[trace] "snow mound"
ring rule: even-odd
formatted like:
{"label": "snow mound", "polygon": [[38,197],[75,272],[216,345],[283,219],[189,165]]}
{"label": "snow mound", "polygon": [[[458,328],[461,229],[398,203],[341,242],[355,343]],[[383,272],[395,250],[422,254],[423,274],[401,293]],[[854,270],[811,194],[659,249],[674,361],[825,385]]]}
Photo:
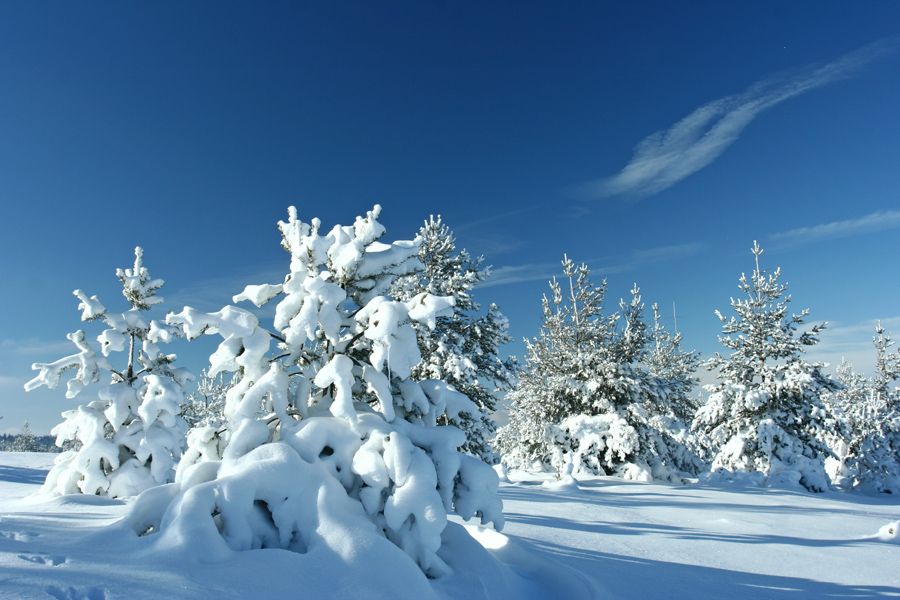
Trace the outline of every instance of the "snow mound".
{"label": "snow mound", "polygon": [[556,491],[560,492],[565,491],[576,491],[580,490],[577,482],[572,474],[573,470],[573,464],[570,462],[565,465],[562,475],[558,481],[546,481],[542,483],[542,487],[552,491]]}
{"label": "snow mound", "polygon": [[881,527],[875,537],[882,541],[900,544],[900,520],[898,520],[887,524]]}
{"label": "snow mound", "polygon": [[[406,534],[392,541],[382,521],[373,521],[364,504],[349,495],[336,476],[341,463],[323,460],[308,461],[287,442],[274,442],[260,446],[239,457],[223,460],[207,482],[196,482],[200,474],[190,473],[193,483],[189,486],[180,482],[152,488],[135,499],[121,520],[88,536],[86,540],[90,546],[113,548],[136,561],[166,562],[184,569],[214,571],[271,560],[276,569],[290,568],[290,578],[305,597],[423,599],[515,598],[525,600],[557,597],[577,600],[595,598],[591,584],[567,566],[546,563],[495,530],[449,522],[439,530],[435,558],[443,567],[436,577],[421,567],[422,556],[411,552],[409,546],[420,538]],[[409,519],[407,528],[419,519]]]}

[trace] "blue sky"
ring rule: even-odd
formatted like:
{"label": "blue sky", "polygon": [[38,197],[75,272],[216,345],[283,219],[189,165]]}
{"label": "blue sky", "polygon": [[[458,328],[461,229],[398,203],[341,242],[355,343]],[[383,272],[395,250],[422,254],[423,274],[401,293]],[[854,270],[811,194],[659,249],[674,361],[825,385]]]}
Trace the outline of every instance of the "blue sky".
{"label": "blue sky", "polygon": [[[165,279],[166,308],[219,308],[248,283],[280,282],[288,265],[274,224],[295,204],[305,221],[318,215],[326,226],[349,222],[378,202],[390,239],[409,239],[428,215],[440,213],[469,252],[484,255],[496,274],[475,299],[499,303],[517,340],[538,334],[541,299],[564,254],[589,265],[597,282],[607,277],[611,310],[636,282],[648,306],[657,301],[669,318],[674,304],[686,345],[708,356],[721,349],[716,308],[726,313],[741,272],[752,270],[751,244],[759,239],[765,268],[781,267],[798,311],[809,306],[811,321],[831,322],[813,356],[836,363],[842,355],[871,373],[873,324],[880,318],[900,338],[897,238],[900,225],[900,4],[892,2],[527,3],[483,2],[180,3],[44,2],[0,3],[0,196],[4,208],[0,241],[0,430],[16,431],[27,418],[38,432],[47,432],[76,401],[65,400],[63,390],[23,392],[33,362],[52,361],[72,351],[64,335],[81,327],[72,289],[97,294],[110,309],[125,310],[114,269],[131,266],[134,245],[142,245],[151,275]],[[198,371],[206,348],[171,347]],[[524,355],[521,340],[508,351]]]}

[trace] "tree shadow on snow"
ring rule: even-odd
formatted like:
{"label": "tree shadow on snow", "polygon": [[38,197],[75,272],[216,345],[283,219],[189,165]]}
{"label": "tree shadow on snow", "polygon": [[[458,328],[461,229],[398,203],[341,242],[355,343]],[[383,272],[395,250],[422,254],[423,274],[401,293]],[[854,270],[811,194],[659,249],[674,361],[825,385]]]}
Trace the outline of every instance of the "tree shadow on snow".
{"label": "tree shadow on snow", "polygon": [[772,544],[827,548],[828,547],[842,547],[881,543],[868,538],[846,539],[811,539],[798,537],[762,534],[729,533],[717,532],[644,522],[634,522],[576,521],[563,518],[511,512],[506,512],[507,521],[552,529],[565,529],[602,535],[629,536],[652,535],[676,539],[744,544]]}
{"label": "tree shadow on snow", "polygon": [[[729,502],[703,500],[701,496],[681,492],[673,493],[639,490],[604,494],[601,487],[588,490],[588,486],[578,482],[583,490],[569,491],[548,491],[539,486],[517,484],[501,487],[500,495],[503,500],[554,503],[563,502],[600,503],[607,507],[640,508],[665,507],[677,507],[693,510],[704,509],[738,511],[742,513],[768,513],[812,515],[817,513],[833,517],[842,513],[855,514],[860,510],[854,505],[864,503],[860,499],[835,496],[820,496],[803,492],[773,491],[757,488],[751,494],[767,495],[773,502],[768,504]],[[828,501],[820,506],[812,506],[806,502],[791,503],[777,502],[778,496],[785,494]],[[881,517],[892,520],[896,505],[889,502],[869,503],[883,505],[885,512]],[[748,491],[743,488],[735,488],[735,501]],[[845,503],[848,507],[842,508],[838,503]],[[716,491],[730,491],[726,488]]]}
{"label": "tree shadow on snow", "polygon": [[796,577],[749,573],[713,567],[691,565],[617,555],[599,551],[565,547],[553,543],[518,539],[519,543],[537,554],[545,553],[560,559],[574,568],[590,574],[614,597],[636,600],[655,598],[665,598],[669,600],[718,600],[724,597],[734,597],[743,599],[796,600],[811,598],[883,598],[900,596],[898,588],[892,586],[839,584]]}
{"label": "tree shadow on snow", "polygon": [[24,484],[33,484],[42,485],[47,477],[48,471],[43,469],[37,469],[31,468],[0,465],[0,482],[4,482]]}

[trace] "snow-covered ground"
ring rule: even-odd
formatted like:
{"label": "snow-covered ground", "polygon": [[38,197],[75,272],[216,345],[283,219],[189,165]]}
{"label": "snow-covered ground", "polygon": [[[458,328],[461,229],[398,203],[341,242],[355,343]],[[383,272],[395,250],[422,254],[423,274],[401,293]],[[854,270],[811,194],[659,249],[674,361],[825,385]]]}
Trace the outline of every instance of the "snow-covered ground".
{"label": "snow-covered ground", "polygon": [[[837,493],[825,494],[731,486],[647,484],[608,478],[585,478],[575,487],[542,487],[549,476],[511,472],[512,483],[500,485],[508,523],[502,534],[487,530],[450,525],[444,537],[454,552],[444,557],[456,574],[431,582],[415,571],[384,561],[381,565],[359,563],[349,575],[333,555],[265,549],[205,556],[189,543],[165,550],[140,538],[126,538],[112,525],[126,512],[129,503],[93,496],[71,496],[52,499],[30,496],[44,480],[54,454],[0,453],[0,599],[88,600],[352,598],[585,598],[781,598],[900,597],[900,546],[896,531],[900,514],[900,499]],[[475,537],[499,562],[469,561],[466,549]]]}

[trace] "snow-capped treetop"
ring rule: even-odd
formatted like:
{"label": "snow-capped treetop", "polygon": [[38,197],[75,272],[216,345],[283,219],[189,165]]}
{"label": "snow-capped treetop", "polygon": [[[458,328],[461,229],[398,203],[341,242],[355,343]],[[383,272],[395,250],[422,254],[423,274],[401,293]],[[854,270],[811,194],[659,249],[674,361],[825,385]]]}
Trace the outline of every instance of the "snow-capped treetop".
{"label": "snow-capped treetop", "polygon": [[472,299],[471,290],[487,278],[491,275],[490,267],[484,266],[484,256],[473,258],[466,249],[456,250],[456,240],[450,228],[444,224],[440,215],[435,218],[433,214],[420,230],[421,243],[419,249],[418,256],[424,267],[423,271],[399,280],[398,284],[411,286],[417,294],[422,291],[437,295],[451,295],[456,299],[458,311],[478,311],[481,307]]}
{"label": "snow-capped treetop", "polygon": [[[115,380],[133,383],[138,375],[145,373],[156,373],[183,382],[192,376],[187,370],[169,368],[176,356],[163,354],[158,347],[159,342],[167,343],[181,334],[179,328],[154,320],[149,323],[141,316],[141,312],[162,301],[155,293],[164,283],[161,279],[151,280],[147,269],[142,264],[143,249],[137,246],[134,269],[117,269],[117,275],[123,285],[123,293],[131,305],[131,310],[121,313],[110,312],[95,295],[90,297],[80,289],[72,292],[80,301],[78,309],[82,311],[81,321],[103,320],[108,327],[97,336],[102,356],[98,356],[86,338],[83,329],[67,335],[80,351],[50,364],[36,363],[31,367],[40,374],[24,385],[27,392],[43,385],[55,390],[63,372],[76,368],[76,375],[68,381],[67,398],[74,398],[84,386],[100,381],[101,369],[111,372]],[[126,343],[129,353],[125,368],[118,371],[106,358],[113,352],[126,351]],[[143,368],[136,372],[135,361]]]}
{"label": "snow-capped treetop", "polygon": [[652,346],[645,359],[649,373],[666,381],[671,390],[668,397],[670,407],[679,418],[686,422],[691,422],[699,402],[689,394],[699,380],[694,375],[700,362],[699,353],[695,351],[681,351],[682,334],[678,333],[673,334],[662,326],[658,305],[653,303],[654,325],[650,333]]}
{"label": "snow-capped treetop", "polygon": [[133,269],[117,269],[117,276],[123,284],[123,294],[135,310],[149,310],[152,305],[162,302],[164,298],[156,297],[156,291],[165,284],[162,279],[151,279],[149,272],[143,265],[143,249],[139,245],[135,250],[135,261]]}
{"label": "snow-capped treetop", "polygon": [[[749,281],[744,273],[739,280],[739,289],[747,297],[736,300],[732,297],[731,304],[737,315],[726,319],[717,309],[716,314],[723,324],[723,336],[719,336],[719,341],[733,352],[729,358],[725,358],[718,353],[706,362],[707,370],[720,369],[719,379],[737,384],[747,385],[761,382],[772,369],[777,361],[797,358],[809,346],[816,345],[818,337],[828,323],[814,325],[810,330],[795,336],[796,329],[809,313],[809,308],[788,316],[788,306],[792,297],[785,293],[788,286],[777,281],[781,274],[780,267],[769,276],[759,267],[759,258],[763,251],[755,240],[752,250],[757,266]],[[824,366],[816,363],[816,369]]]}
{"label": "snow-capped treetop", "polygon": [[365,217],[357,217],[353,226],[336,226],[325,236],[319,236],[321,224],[320,219],[313,219],[310,225],[297,219],[296,208],[290,207],[288,222],[279,221],[278,226],[283,236],[282,245],[291,255],[291,274],[285,282],[285,287],[302,273],[306,276],[314,276],[325,270],[335,285],[342,287],[345,294],[361,307],[373,298],[387,292],[396,277],[412,273],[422,268],[416,257],[419,241],[398,241],[391,244],[376,243],[386,230],[377,220],[382,208],[377,204]]}
{"label": "snow-capped treetop", "polygon": [[900,377],[900,351],[891,354],[888,349],[894,345],[890,333],[885,334],[885,329],[879,321],[876,327],[876,335],[872,338],[877,352],[875,374],[872,383],[875,394],[886,396],[890,392],[889,385]]}

